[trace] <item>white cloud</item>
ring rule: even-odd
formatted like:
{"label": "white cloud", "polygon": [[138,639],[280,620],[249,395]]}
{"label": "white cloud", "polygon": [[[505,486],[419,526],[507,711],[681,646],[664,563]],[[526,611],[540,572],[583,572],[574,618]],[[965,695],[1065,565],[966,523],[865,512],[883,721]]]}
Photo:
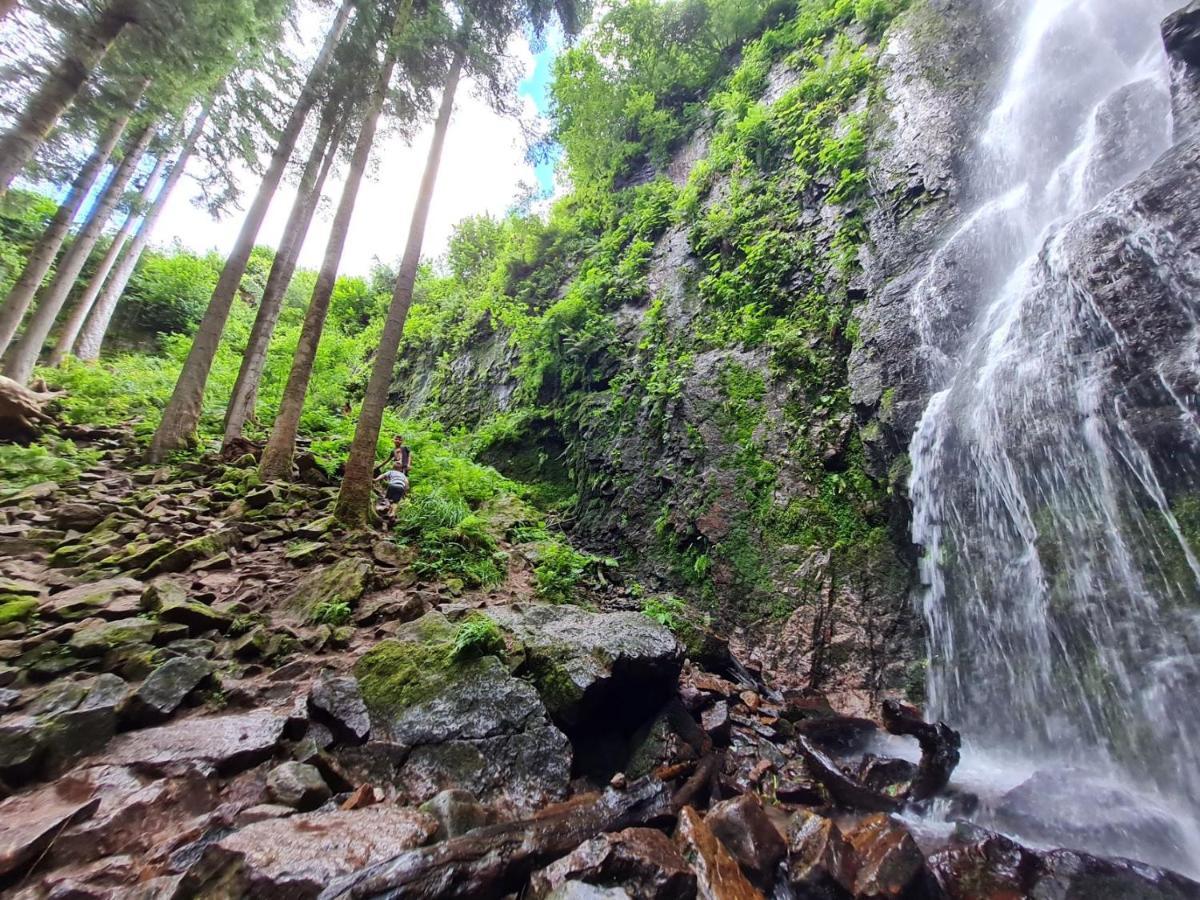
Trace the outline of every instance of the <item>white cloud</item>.
{"label": "white cloud", "polygon": [[[466,81],[459,89],[425,240],[425,257],[442,253],[455,223],[467,216],[485,212],[502,213],[512,204],[520,182],[535,183],[535,171],[526,161],[521,127],[517,121],[498,115],[476,97],[472,85]],[[431,123],[419,132],[410,145],[394,135],[377,140],[373,155],[373,178],[362,185],[341,267],[344,274],[366,274],[375,258],[394,263],[402,253],[432,134]],[[224,255],[232,246],[244,216],[238,212],[218,222],[192,204],[186,179],[170,200],[155,235],[155,243],[164,244],[176,239],[196,252],[215,248]],[[314,269],[320,265],[330,228],[330,220],[341,194],[343,179],[331,178],[325,192],[327,200],[312,227],[304,247],[301,264]],[[296,192],[293,186],[285,183],[277,192],[257,242],[277,247]],[[524,40],[514,41],[513,51],[528,73],[533,69],[533,55]],[[248,204],[258,183],[248,172],[242,179],[244,206]],[[535,114],[531,102],[526,102],[525,116]]]}

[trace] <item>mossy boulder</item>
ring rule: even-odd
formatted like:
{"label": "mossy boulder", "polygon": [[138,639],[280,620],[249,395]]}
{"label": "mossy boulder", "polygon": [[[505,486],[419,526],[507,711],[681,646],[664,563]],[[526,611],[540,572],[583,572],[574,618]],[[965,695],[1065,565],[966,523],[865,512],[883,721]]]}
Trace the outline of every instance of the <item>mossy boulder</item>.
{"label": "mossy boulder", "polygon": [[240,539],[239,533],[233,529],[224,529],[185,542],[168,551],[147,566],[145,574],[155,574],[181,572],[196,562],[214,557],[236,545]]}
{"label": "mossy boulder", "polygon": [[322,604],[344,604],[352,609],[365,593],[370,583],[373,570],[371,565],[366,559],[351,557],[313,571],[302,580],[286,602],[287,607],[305,620],[309,620],[318,606]]}
{"label": "mossy boulder", "polygon": [[146,618],[132,618],[109,622],[100,622],[81,629],[74,634],[67,645],[71,652],[82,658],[95,657],[102,657],[113,649],[131,644],[143,644],[152,642],[158,629],[157,623]]}
{"label": "mossy boulder", "polygon": [[0,626],[15,622],[26,622],[32,618],[37,611],[40,604],[35,598],[7,595],[0,595]]}
{"label": "mossy boulder", "polygon": [[421,803],[449,787],[470,790],[480,797],[518,812],[528,812],[565,795],[571,771],[572,753],[568,739],[551,723],[534,687],[511,674],[503,661],[495,655],[465,655],[455,649],[462,647],[462,626],[452,626],[441,614],[431,613],[405,627],[399,639],[383,641],[360,659],[354,670],[370,716],[372,738],[411,748],[398,778],[410,802]]}
{"label": "mossy boulder", "polygon": [[43,606],[43,613],[68,621],[77,620],[96,615],[111,617],[125,612],[127,607],[133,612],[145,587],[142,582],[129,578],[111,578],[85,584],[51,596]]}
{"label": "mossy boulder", "polygon": [[661,707],[675,689],[684,656],[683,648],[671,631],[638,612],[599,613],[568,605],[515,604],[489,610],[490,617],[523,646],[526,660],[519,672],[533,683],[557,723],[571,730],[602,721],[615,728],[636,725]]}

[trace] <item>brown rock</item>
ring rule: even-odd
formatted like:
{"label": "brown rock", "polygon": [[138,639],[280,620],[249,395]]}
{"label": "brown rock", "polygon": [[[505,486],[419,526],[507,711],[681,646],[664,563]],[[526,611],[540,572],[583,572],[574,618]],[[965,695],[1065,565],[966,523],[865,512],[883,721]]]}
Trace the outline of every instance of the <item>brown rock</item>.
{"label": "brown rock", "polygon": [[368,784],[362,784],[341,804],[340,809],[349,811],[366,808],[382,801],[384,792]]}
{"label": "brown rock", "polygon": [[853,853],[855,876],[851,890],[856,897],[877,898],[900,896],[918,876],[925,866],[925,858],[908,830],[886,814],[879,813],[867,817],[844,836]]}
{"label": "brown rock", "polygon": [[777,867],[787,854],[787,843],[770,819],[756,794],[744,794],[715,805],[705,818],[705,822],[743,868],[760,886],[769,887],[774,881]]}
{"label": "brown rock", "polygon": [[545,896],[573,881],[601,887],[620,887],[639,900],[686,900],[696,895],[697,886],[696,877],[675,845],[659,830],[645,828],[632,828],[613,834],[605,834],[586,842],[569,855],[537,873],[531,878],[531,887],[535,896]]}
{"label": "brown rock", "polygon": [[233,896],[307,898],[318,896],[331,880],[393,857],[401,851],[425,844],[435,833],[437,822],[430,816],[411,809],[380,805],[361,810],[320,812],[266,820],[248,826],[220,840],[206,851],[199,880],[210,884],[226,876],[233,867],[240,867],[241,891]]}
{"label": "brown rock", "polygon": [[136,766],[145,769],[169,771],[195,765],[225,773],[239,770],[269,757],[281,739],[287,720],[286,716],[260,710],[252,713],[190,719],[164,726],[121,735],[111,743],[103,761],[111,764]]}
{"label": "brown rock", "polygon": [[101,804],[99,798],[93,798],[89,792],[80,792],[74,782],[63,786],[54,785],[31,793],[11,797],[0,803],[0,877],[17,871],[40,856],[60,832],[70,824],[91,816]]}
{"label": "brown rock", "polygon": [[697,875],[698,897],[702,900],[763,900],[763,895],[745,877],[733,856],[729,853],[694,809],[685,806],[680,813],[675,839],[683,855]]}
{"label": "brown rock", "polygon": [[842,884],[853,884],[852,851],[838,827],[832,820],[802,810],[793,818],[789,831],[788,879],[793,889],[801,896],[838,898],[846,895]]}

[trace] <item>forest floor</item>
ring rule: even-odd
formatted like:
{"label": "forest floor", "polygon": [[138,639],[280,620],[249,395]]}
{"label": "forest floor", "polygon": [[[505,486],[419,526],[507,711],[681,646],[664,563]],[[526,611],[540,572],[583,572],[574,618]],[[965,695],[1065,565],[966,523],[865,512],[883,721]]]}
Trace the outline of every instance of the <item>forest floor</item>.
{"label": "forest floor", "polygon": [[887,720],[887,728],[921,737],[921,764],[873,756],[882,729],[872,720],[839,715],[821,697],[776,691],[702,626],[646,616],[628,592],[600,579],[575,604],[542,602],[537,544],[523,540],[527,509],[491,499],[484,548],[504,572],[485,588],[420,566],[419,551],[381,531],[342,533],[329,514],[336,493],[316,476],[294,484],[258,484],[253,452],[232,460],[207,457],[158,468],[142,466],[129,429],[76,429],[72,433],[91,466],[70,484],[34,483],[0,498],[0,810],[0,891],[18,897],[554,896],[559,897],[1017,897],[1054,884],[1103,884],[1118,896],[1197,897],[1200,888],[1176,876],[1072,854],[1036,852],[975,828],[925,830],[897,816],[929,805],[919,785],[968,811],[974,801],[945,785],[957,757],[957,735]]}

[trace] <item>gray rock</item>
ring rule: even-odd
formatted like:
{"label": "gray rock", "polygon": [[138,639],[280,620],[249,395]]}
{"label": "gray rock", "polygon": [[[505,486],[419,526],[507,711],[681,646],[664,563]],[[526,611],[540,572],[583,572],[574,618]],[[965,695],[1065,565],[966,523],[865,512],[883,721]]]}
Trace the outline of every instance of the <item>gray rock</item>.
{"label": "gray rock", "polygon": [[631,895],[624,889],[620,887],[600,887],[579,881],[569,881],[561,884],[545,896],[545,900],[632,900]]}
{"label": "gray rock", "polygon": [[42,605],[43,614],[67,620],[81,619],[93,615],[103,615],[107,612],[119,611],[123,614],[128,606],[130,612],[136,611],[136,603],[130,604],[130,598],[140,597],[145,586],[140,582],[130,578],[112,578],[73,588],[53,595]]}
{"label": "gray rock", "polygon": [[53,716],[76,708],[84,699],[88,692],[87,688],[82,684],[75,682],[59,682],[48,686],[39,693],[30,704],[27,710],[28,714],[36,716]]}
{"label": "gray rock", "polygon": [[8,876],[39,857],[57,836],[70,824],[84,819],[93,814],[100,804],[100,798],[75,798],[60,795],[52,789],[44,789],[33,793],[14,796],[0,803],[0,877]]}
{"label": "gray rock", "polygon": [[0,714],[6,713],[21,706],[22,696],[20,691],[4,688],[0,688]]}
{"label": "gray rock", "polygon": [[662,831],[646,828],[631,828],[612,834],[602,835],[584,843],[573,852],[534,875],[530,881],[534,896],[575,896],[579,888],[571,885],[586,885],[598,888],[622,888],[641,900],[689,900],[696,896],[697,884],[696,877],[673,842]]}
{"label": "gray rock", "polygon": [[158,611],[158,617],[161,622],[185,625],[191,635],[200,635],[212,631],[225,632],[232,624],[233,618],[201,602],[172,600],[162,604]]}
{"label": "gray rock", "polygon": [[329,726],[337,740],[354,743],[362,743],[370,733],[370,719],[366,705],[362,698],[357,681],[353,676],[337,674],[329,670],[321,672],[311,688],[308,700],[308,706],[313,715]]}
{"label": "gray rock", "polygon": [[74,634],[68,643],[68,647],[76,655],[83,658],[103,656],[112,649],[128,644],[151,643],[158,629],[157,623],[143,618],[130,618],[109,622],[101,622],[81,629]]}
{"label": "gray rock", "polygon": [[167,661],[155,669],[137,689],[122,705],[120,712],[122,720],[133,725],[152,724],[166,719],[183,703],[184,699],[212,673],[212,666],[204,660],[192,657],[179,657]]}
{"label": "gray rock", "polygon": [[684,650],[671,632],[641,613],[595,613],[571,605],[515,604],[488,610],[489,616],[523,643],[527,657],[526,668],[552,716],[567,727],[575,727],[600,716],[617,728],[643,719],[673,693],[682,663]]}
{"label": "gray rock", "polygon": [[10,717],[0,724],[0,779],[14,783],[30,776],[38,769],[44,755],[44,726],[30,716]]}
{"label": "gray rock", "polygon": [[269,773],[267,779],[267,789],[272,798],[280,804],[302,810],[315,809],[331,797],[332,793],[316,767],[295,761],[289,761],[278,766]]}
{"label": "gray rock", "polygon": [[433,816],[440,823],[434,839],[443,840],[460,836],[478,828],[495,823],[498,819],[496,811],[479,803],[469,791],[458,789],[449,789],[440,792],[420,806],[420,810]]}

